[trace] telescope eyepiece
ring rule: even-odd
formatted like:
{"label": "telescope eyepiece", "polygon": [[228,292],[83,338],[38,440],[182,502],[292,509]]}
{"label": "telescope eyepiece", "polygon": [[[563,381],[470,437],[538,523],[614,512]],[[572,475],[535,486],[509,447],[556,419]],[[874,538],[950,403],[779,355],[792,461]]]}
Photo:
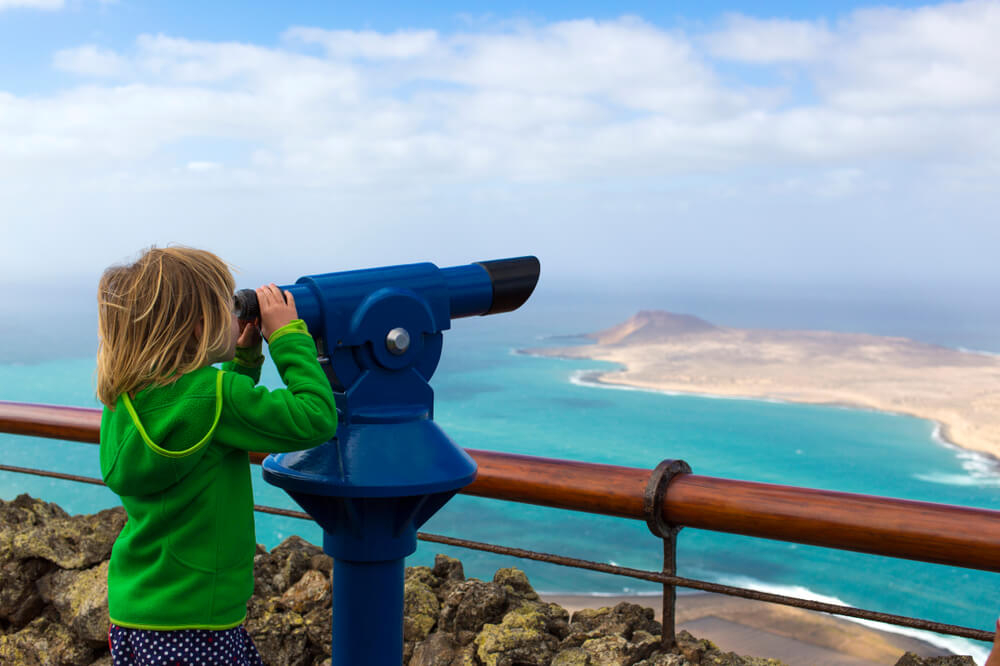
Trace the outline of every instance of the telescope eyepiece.
{"label": "telescope eyepiece", "polygon": [[[237,291],[234,295],[234,312],[239,319],[252,322],[258,320],[260,316],[260,311],[256,291],[252,289],[244,289]],[[287,303],[287,297],[282,289],[281,292],[282,297]]]}
{"label": "telescope eyepiece", "polygon": [[260,314],[259,306],[255,290],[251,289],[243,289],[238,291],[234,295],[234,312],[239,319],[247,321],[255,321],[259,318]]}

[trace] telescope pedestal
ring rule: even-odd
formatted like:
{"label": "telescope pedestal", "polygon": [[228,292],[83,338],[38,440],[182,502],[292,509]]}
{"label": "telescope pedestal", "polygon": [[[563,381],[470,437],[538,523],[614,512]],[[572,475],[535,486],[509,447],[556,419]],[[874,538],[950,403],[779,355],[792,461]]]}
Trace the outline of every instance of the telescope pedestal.
{"label": "telescope pedestal", "polygon": [[429,419],[399,420],[397,413],[389,422],[365,422],[342,426],[336,439],[311,450],[268,456],[262,464],[265,481],[283,488],[324,529],[324,551],[334,558],[333,587],[332,666],[399,666],[402,655],[403,581],[404,558],[416,550],[416,531],[461,488],[475,480],[476,463]]}
{"label": "telescope pedestal", "polygon": [[428,383],[440,360],[443,332],[450,327],[452,318],[509,312],[521,306],[530,295],[538,279],[539,263],[533,256],[441,269],[428,263],[306,276],[290,287],[299,314],[317,341],[317,349],[337,402],[340,423],[336,438],[314,449],[266,457],[263,466],[264,480],[285,490],[324,529],[324,550],[334,558],[332,666],[400,666],[402,651],[403,559],[416,550],[416,530],[458,491],[476,478],[476,463],[433,423],[433,390]]}
{"label": "telescope pedestal", "polygon": [[395,666],[401,662],[403,647],[404,558],[374,562],[356,562],[334,558],[331,660],[331,666],[341,666],[365,664]]}

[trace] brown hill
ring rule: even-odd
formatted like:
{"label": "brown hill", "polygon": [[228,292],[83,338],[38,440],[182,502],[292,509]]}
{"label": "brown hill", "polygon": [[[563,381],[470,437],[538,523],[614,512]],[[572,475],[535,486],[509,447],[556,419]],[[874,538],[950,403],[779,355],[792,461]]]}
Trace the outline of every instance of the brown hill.
{"label": "brown hill", "polygon": [[717,327],[695,316],[683,314],[677,314],[659,310],[642,310],[623,323],[599,332],[589,334],[585,336],[605,345],[656,343],[679,336],[718,330]]}

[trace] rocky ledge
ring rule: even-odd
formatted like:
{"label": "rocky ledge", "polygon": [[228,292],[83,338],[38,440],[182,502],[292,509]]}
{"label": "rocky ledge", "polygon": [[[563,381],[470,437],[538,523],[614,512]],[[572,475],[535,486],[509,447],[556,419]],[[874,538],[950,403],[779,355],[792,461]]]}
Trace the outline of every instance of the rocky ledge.
{"label": "rocky ledge", "polygon": [[[676,650],[664,652],[659,649],[660,624],[654,620],[652,610],[624,602],[612,608],[580,610],[571,617],[564,608],[541,600],[522,571],[512,568],[499,569],[491,582],[465,577],[460,561],[438,554],[434,567],[407,567],[405,580],[404,663],[413,666],[630,666],[772,665],[780,662],[723,652],[710,642],[680,631]],[[106,575],[111,546],[126,520],[124,509],[110,509],[91,515],[70,516],[57,505],[22,495],[10,502],[0,501],[0,664],[79,666],[112,664],[107,646],[108,621]],[[246,627],[269,665],[305,666],[328,664],[331,629],[331,560],[317,547],[293,536],[269,552],[260,545],[255,560],[255,590],[249,606]],[[969,657],[922,659],[907,653],[896,666],[975,665]]]}

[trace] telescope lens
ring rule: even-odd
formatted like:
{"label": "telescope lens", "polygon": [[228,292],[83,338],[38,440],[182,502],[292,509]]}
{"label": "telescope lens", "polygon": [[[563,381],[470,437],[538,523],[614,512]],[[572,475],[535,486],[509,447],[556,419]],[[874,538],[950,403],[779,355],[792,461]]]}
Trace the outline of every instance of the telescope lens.
{"label": "telescope lens", "polygon": [[486,314],[494,314],[514,311],[524,304],[532,293],[537,283],[540,272],[540,263],[536,257],[531,256],[489,261],[476,262],[488,272],[493,285],[493,299],[492,306]]}
{"label": "telescope lens", "polygon": [[259,306],[255,290],[249,289],[244,289],[237,291],[234,295],[234,311],[238,318],[245,321],[256,321],[260,315]]}

